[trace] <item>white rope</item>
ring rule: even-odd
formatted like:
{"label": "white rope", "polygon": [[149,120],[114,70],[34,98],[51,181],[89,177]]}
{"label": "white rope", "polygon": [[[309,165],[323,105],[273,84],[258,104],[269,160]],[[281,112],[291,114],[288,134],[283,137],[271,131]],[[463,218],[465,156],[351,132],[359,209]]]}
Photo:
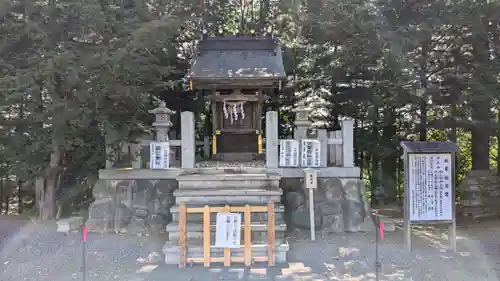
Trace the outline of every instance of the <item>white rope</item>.
{"label": "white rope", "polygon": [[244,102],[228,102],[224,101],[223,103],[223,107],[224,115],[225,119],[230,119],[232,125],[235,121],[236,121],[240,119],[245,119],[244,104]]}
{"label": "white rope", "polygon": [[227,107],[227,103],[224,101],[223,106],[223,110],[225,118],[226,119],[230,118],[229,117],[229,115]]}
{"label": "white rope", "polygon": [[244,108],[243,104],[245,103],[241,102],[240,105],[241,119],[245,119],[245,115]]}
{"label": "white rope", "polygon": [[237,104],[233,104],[233,112],[235,121],[239,120],[238,119],[238,108]]}

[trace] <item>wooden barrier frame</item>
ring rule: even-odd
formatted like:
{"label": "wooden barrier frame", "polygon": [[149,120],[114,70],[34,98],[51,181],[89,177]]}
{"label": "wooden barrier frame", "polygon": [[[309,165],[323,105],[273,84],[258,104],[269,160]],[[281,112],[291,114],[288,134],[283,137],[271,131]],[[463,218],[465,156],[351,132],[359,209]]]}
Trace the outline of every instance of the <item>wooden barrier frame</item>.
{"label": "wooden barrier frame", "polygon": [[[230,267],[232,262],[237,263],[244,263],[246,267],[251,265],[253,261],[258,262],[267,262],[269,266],[275,266],[276,262],[275,249],[275,207],[273,202],[269,202],[267,206],[253,206],[247,205],[243,207],[231,207],[227,205],[224,207],[210,207],[207,205],[204,207],[199,207],[187,208],[184,203],[180,203],[179,218],[179,227],[180,235],[179,239],[180,251],[180,260],[179,267],[184,268],[187,263],[203,263],[205,267],[210,267],[212,262],[223,262],[226,267]],[[210,257],[211,253],[211,247],[210,240],[211,230],[210,213],[231,212],[244,213],[244,257],[231,257],[231,248],[224,248],[224,258],[216,258]],[[192,214],[195,213],[203,213],[203,258],[187,258],[187,214]],[[258,256],[252,258],[251,237],[251,213],[268,213],[267,226],[268,233],[267,256]]]}

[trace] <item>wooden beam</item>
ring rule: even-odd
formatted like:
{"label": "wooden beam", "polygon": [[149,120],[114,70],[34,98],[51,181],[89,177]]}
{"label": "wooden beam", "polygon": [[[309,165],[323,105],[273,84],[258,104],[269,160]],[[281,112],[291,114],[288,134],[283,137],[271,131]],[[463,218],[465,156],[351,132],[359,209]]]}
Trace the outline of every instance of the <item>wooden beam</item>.
{"label": "wooden beam", "polygon": [[250,266],[252,262],[252,258],[251,237],[251,208],[248,204],[243,208],[245,208],[244,215],[244,260],[245,266]]}
{"label": "wooden beam", "polygon": [[268,231],[268,266],[275,266],[275,214],[274,203],[270,201],[267,207],[268,209],[268,225],[267,223]]}
{"label": "wooden beam", "polygon": [[[231,266],[231,249],[229,248],[224,248],[224,266],[228,267]],[[227,204],[224,208],[224,212],[230,213],[230,208]]]}
{"label": "wooden beam", "polygon": [[180,256],[180,260],[179,267],[181,268],[185,268],[187,259],[187,216],[186,207],[184,203],[181,203],[179,207],[179,232],[180,238],[179,236]]}
{"label": "wooden beam", "polygon": [[223,102],[224,101],[241,101],[258,102],[262,102],[268,99],[270,97],[266,95],[257,95],[237,94],[230,94],[228,95],[216,95],[206,96],[205,99],[211,101]]}
{"label": "wooden beam", "polygon": [[[209,267],[213,262],[222,262],[227,267],[231,266],[231,263],[244,263],[246,267],[251,265],[253,261],[258,262],[267,262],[269,266],[274,266],[276,262],[275,252],[275,207],[273,202],[269,202],[268,206],[251,206],[247,204],[243,207],[232,207],[227,205],[223,207],[214,207],[212,208],[207,205],[203,207],[191,208],[187,208],[183,202],[179,206],[179,224],[180,236],[179,240],[180,248],[180,262],[179,267],[186,267],[186,262],[193,263],[203,263],[205,267]],[[210,213],[233,212],[244,213],[244,257],[231,257],[231,249],[225,248],[223,257],[211,257],[210,230]],[[251,225],[251,212],[268,212],[268,252],[267,256],[262,256],[252,257],[251,236],[252,232]],[[187,258],[187,215],[191,213],[203,213],[203,258]]]}
{"label": "wooden beam", "polygon": [[[210,208],[210,213],[226,212],[230,212],[241,213],[245,212],[245,207],[232,207],[229,206],[225,207],[214,207]],[[192,208],[187,208],[186,212],[187,214],[200,213],[204,213],[204,207],[194,207]],[[268,212],[268,207],[266,206],[251,206],[251,212]],[[226,208],[229,207],[229,209]]]}
{"label": "wooden beam", "polygon": [[203,244],[204,266],[206,267],[210,267],[210,257],[211,251],[210,242],[210,233],[211,235],[210,226],[211,223],[210,218],[210,208],[207,204],[204,208],[203,217]]}
{"label": "wooden beam", "polygon": [[[266,262],[268,261],[268,257],[266,256],[256,256],[258,257],[253,257],[253,260],[256,262]],[[219,263],[224,262],[225,258],[223,257],[212,257],[210,260],[211,263]],[[199,263],[203,263],[204,262],[203,258],[187,258],[187,262]],[[244,257],[231,257],[230,261],[236,263],[244,263]]]}

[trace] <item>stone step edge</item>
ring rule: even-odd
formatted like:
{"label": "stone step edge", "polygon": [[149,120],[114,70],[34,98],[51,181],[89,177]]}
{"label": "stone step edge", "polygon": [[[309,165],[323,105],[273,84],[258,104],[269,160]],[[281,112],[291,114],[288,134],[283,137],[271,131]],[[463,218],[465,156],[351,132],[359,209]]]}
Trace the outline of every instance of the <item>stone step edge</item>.
{"label": "stone step edge", "polygon": [[[180,252],[180,245],[174,245],[171,243],[167,242],[162,249],[162,253],[175,252]],[[256,245],[254,244],[250,247],[252,248],[252,252],[267,251],[268,245],[266,244],[258,244]],[[290,245],[286,241],[281,244],[275,245],[275,250],[278,251],[285,251],[285,252],[290,250]],[[203,253],[203,246],[191,246],[187,248],[188,253],[199,252]],[[223,255],[224,249],[222,248],[217,248],[213,245],[211,245],[211,254],[215,254],[222,253]],[[230,249],[232,253],[244,253],[244,247],[243,245],[239,248]]]}
{"label": "stone step edge", "polygon": [[[275,212],[284,213],[285,211],[285,207],[281,204],[275,203]],[[170,208],[170,213],[179,213],[179,205],[175,205]],[[203,208],[206,206],[202,204],[190,205],[186,204],[187,209],[188,208]],[[223,204],[217,204],[215,205],[209,205],[209,207],[214,208],[225,207],[225,205]],[[234,205],[229,205],[232,207],[242,207],[246,206],[244,205],[239,204],[238,206]],[[253,214],[266,214],[268,213],[262,212],[253,212]],[[201,215],[204,213],[191,213],[187,216],[197,214]],[[266,205],[262,205],[248,204],[251,206],[264,206]]]}
{"label": "stone step edge", "polygon": [[182,196],[198,197],[215,196],[246,196],[244,195],[251,196],[281,196],[284,192],[280,189],[269,190],[263,189],[247,189],[249,188],[241,189],[243,188],[238,189],[224,188],[225,189],[209,188],[196,188],[190,189],[185,188],[181,189],[178,189],[174,191],[173,195],[177,197]]}
{"label": "stone step edge", "polygon": [[268,181],[273,181],[280,180],[282,177],[278,174],[260,174],[254,173],[250,174],[246,173],[237,173],[233,174],[187,174],[189,175],[182,174],[176,177],[176,180],[185,182],[192,181],[210,180],[211,181],[225,181],[229,180],[233,181],[241,181],[250,180],[248,181],[256,180],[263,181],[261,180]]}
{"label": "stone step edge", "polygon": [[216,181],[205,180],[201,181],[193,181],[187,182],[179,181],[178,184],[180,189],[186,189],[190,188],[194,189],[199,188],[233,188],[238,189],[245,188],[254,189],[261,188],[265,189],[268,188],[272,188],[277,189],[280,185],[280,181],[271,182],[265,181]]}
{"label": "stone step edge", "polygon": [[[194,223],[188,223],[187,226],[188,232],[203,232],[203,226],[202,224]],[[251,224],[252,231],[260,231],[262,232],[267,231],[267,225],[265,224]],[[165,228],[167,232],[179,232],[179,228],[178,223],[169,223]],[[287,227],[285,223],[275,224],[275,231],[286,231]],[[211,224],[211,232],[215,232],[216,225]],[[242,223],[241,230],[242,228],[243,231],[244,227]]]}
{"label": "stone step edge", "polygon": [[[199,189],[204,190],[209,189],[232,190],[230,189],[238,190],[251,189],[270,190],[275,190],[279,189],[279,184],[271,185],[264,185],[260,183],[256,184],[254,183],[250,185],[246,183],[236,182],[228,184],[230,182],[226,182],[223,184],[218,183],[210,186],[211,187],[206,187],[200,184],[186,183],[179,183],[178,190],[184,190]],[[207,184],[204,181],[203,184]]]}

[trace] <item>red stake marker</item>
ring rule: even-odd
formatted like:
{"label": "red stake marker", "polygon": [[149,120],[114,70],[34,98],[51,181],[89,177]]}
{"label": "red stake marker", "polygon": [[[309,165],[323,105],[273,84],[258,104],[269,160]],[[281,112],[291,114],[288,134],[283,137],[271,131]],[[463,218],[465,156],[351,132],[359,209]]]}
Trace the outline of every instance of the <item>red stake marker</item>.
{"label": "red stake marker", "polygon": [[87,228],[85,225],[83,228],[82,234],[83,242],[87,242]]}
{"label": "red stake marker", "polygon": [[384,221],[382,220],[380,220],[379,227],[381,241],[382,240],[384,239]]}

